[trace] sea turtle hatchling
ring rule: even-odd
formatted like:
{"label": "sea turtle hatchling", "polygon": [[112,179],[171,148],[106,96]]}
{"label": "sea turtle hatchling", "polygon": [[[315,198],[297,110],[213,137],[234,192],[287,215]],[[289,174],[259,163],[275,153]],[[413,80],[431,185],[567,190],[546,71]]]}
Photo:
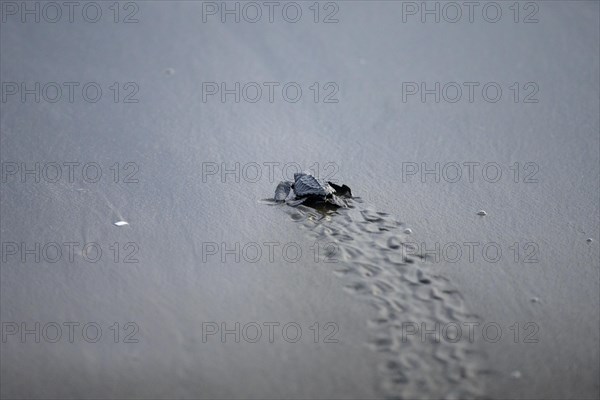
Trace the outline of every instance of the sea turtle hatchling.
{"label": "sea turtle hatchling", "polygon": [[[311,205],[312,204],[327,203],[334,206],[347,208],[348,204],[346,200],[352,197],[351,190],[348,186],[344,185],[340,186],[330,182],[320,180],[308,173],[294,173],[294,182],[287,181],[283,181],[279,183],[275,191],[274,201],[284,201],[291,206],[297,206],[301,204]],[[289,194],[293,190],[293,197]]]}

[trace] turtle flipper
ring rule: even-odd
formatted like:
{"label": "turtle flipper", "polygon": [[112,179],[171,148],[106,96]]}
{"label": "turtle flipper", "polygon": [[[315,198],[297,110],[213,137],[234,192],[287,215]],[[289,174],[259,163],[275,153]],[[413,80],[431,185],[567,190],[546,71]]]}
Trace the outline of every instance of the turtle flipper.
{"label": "turtle flipper", "polygon": [[301,204],[305,202],[307,199],[308,198],[304,197],[302,198],[291,200],[286,201],[286,204],[293,207],[296,207]]}
{"label": "turtle flipper", "polygon": [[346,208],[350,208],[349,207],[345,199],[336,195],[326,196],[325,202],[328,203],[332,204],[338,207]]}
{"label": "turtle flipper", "polygon": [[276,188],[274,196],[274,200],[279,201],[285,201],[289,194],[292,187],[292,182],[286,181],[281,181]]}
{"label": "turtle flipper", "polygon": [[329,185],[332,186],[335,191],[335,194],[338,196],[347,197],[351,198],[352,196],[351,190],[348,186],[344,184],[341,186],[335,184],[331,182],[328,182]]}

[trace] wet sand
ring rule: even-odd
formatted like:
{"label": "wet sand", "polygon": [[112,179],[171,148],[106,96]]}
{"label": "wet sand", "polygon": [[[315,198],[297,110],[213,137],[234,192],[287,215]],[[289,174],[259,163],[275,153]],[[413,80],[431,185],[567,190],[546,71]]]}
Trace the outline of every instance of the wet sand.
{"label": "wet sand", "polygon": [[[478,15],[473,23],[421,23],[418,15],[403,15],[401,2],[338,2],[337,23],[315,23],[309,3],[301,3],[303,15],[299,22],[220,23],[217,14],[202,22],[202,2],[138,2],[137,24],[115,23],[107,2],[100,22],[23,23],[11,16],[0,28],[1,82],[79,82],[74,101],[48,101],[52,88],[36,102],[17,93],[1,103],[0,122],[3,171],[0,232],[3,245],[1,275],[1,394],[3,398],[515,398],[597,398],[599,394],[599,118],[599,8],[596,2],[538,2],[537,23],[515,23],[507,2],[501,21],[491,24]],[[279,180],[291,177],[297,166],[349,185],[356,197],[352,208],[324,215],[309,208],[266,204]],[[451,91],[422,97],[406,93],[425,81],[429,88],[453,82],[479,82],[473,103],[462,83],[463,97],[453,104]],[[261,101],[251,102],[253,86],[235,102],[235,95],[208,95],[206,83],[256,83],[264,89]],[[92,104],[78,90],[91,81],[102,87],[102,99]],[[301,87],[303,96],[294,104],[279,91],[290,81]],[[492,81],[503,89],[498,102],[485,100],[480,89]],[[40,162],[40,177],[10,173],[12,166],[33,168]],[[94,326],[84,338],[80,329],[91,322],[102,328],[102,337],[94,343]],[[22,321],[28,330],[40,323],[40,344],[31,333],[22,337]],[[63,256],[54,263],[50,243],[58,243]],[[280,83],[270,103],[265,82]],[[62,327],[62,337],[54,343],[52,321]],[[62,176],[54,182],[52,162],[61,164]],[[463,336],[454,343],[451,329],[459,325]],[[76,322],[72,344],[65,323]],[[422,326],[448,335],[423,334]],[[319,22],[335,9],[320,9]],[[21,258],[22,243],[34,252]],[[263,336],[250,341],[258,324]],[[76,243],[71,261],[66,243]],[[237,332],[221,336],[222,325]],[[520,21],[533,10],[520,8]],[[285,338],[281,328],[292,323]]]}

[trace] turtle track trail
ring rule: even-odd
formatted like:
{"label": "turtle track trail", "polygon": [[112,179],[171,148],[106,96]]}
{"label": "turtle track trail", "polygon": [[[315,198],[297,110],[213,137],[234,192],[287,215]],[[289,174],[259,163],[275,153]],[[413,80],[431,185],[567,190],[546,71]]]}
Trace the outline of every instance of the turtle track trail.
{"label": "turtle track trail", "polygon": [[332,267],[343,283],[348,292],[373,306],[374,313],[368,317],[368,324],[373,332],[368,345],[381,356],[378,374],[381,378],[378,389],[384,398],[416,399],[423,398],[484,398],[483,375],[489,372],[483,368],[484,358],[474,342],[464,338],[454,343],[447,339],[435,340],[432,334],[423,338],[419,333],[409,337],[403,329],[403,323],[413,323],[420,327],[423,322],[429,331],[438,323],[440,327],[452,323],[460,325],[466,321],[478,321],[477,317],[469,313],[460,294],[445,277],[428,272],[423,258],[406,250],[407,236],[403,231],[402,223],[385,213],[374,211],[364,207],[361,199],[353,199],[352,208],[324,214],[314,209],[303,206],[295,208],[283,206],[294,222],[307,232],[308,236],[317,241],[330,250],[329,263],[321,264]]}

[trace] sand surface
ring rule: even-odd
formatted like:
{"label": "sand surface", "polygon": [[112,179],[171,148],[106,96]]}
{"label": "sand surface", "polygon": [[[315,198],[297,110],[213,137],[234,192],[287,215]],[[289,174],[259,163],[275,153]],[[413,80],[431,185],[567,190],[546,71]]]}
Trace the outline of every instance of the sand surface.
{"label": "sand surface", "polygon": [[[454,24],[448,8],[438,24],[411,14],[406,3],[389,1],[320,3],[317,24],[311,2],[298,2],[303,14],[297,23],[285,21],[278,7],[270,24],[266,6],[258,23],[228,17],[224,24],[200,1],[141,1],[121,5],[117,24],[109,2],[98,2],[103,16],[96,24],[86,21],[76,9],[72,24],[65,13],[59,22],[20,22],[20,14],[7,16],[0,26],[0,75],[3,85],[0,119],[2,172],[1,199],[1,396],[5,398],[426,398],[459,397],[577,399],[599,397],[599,315],[600,7],[593,1],[519,3],[519,23],[509,2],[499,2],[503,14],[497,23],[487,22],[478,7],[471,23],[466,14]],[[297,167],[349,185],[356,197],[352,208],[331,214],[267,203],[280,179],[291,178]],[[464,90],[456,103],[453,85],[435,95],[408,94],[423,81],[429,89],[455,82]],[[32,95],[10,94],[5,82],[40,84],[40,102]],[[224,82],[230,90],[240,83],[240,101],[207,93]],[[93,104],[81,91],[90,81],[102,89],[102,97]],[[65,82],[77,82],[71,102]],[[21,172],[39,165],[39,178]],[[62,97],[53,103],[55,85],[63,87]],[[276,82],[272,103],[265,82]],[[423,327],[449,335],[421,335]],[[466,82],[477,82],[470,102]],[[462,338],[453,343],[454,327],[462,328]],[[500,100],[491,102],[496,87],[503,89]],[[237,333],[220,336],[221,324]],[[87,339],[82,336],[82,326],[92,323]],[[439,162],[439,173],[420,175],[423,169],[434,170]],[[254,103],[256,85],[262,88],[262,97]],[[64,243],[74,243],[72,260]],[[77,323],[70,341],[68,322]],[[263,336],[252,342],[257,324]],[[103,336],[92,344],[96,326]],[[303,95],[292,103],[298,85]],[[286,341],[281,329],[291,324]],[[55,341],[55,323],[63,334]],[[63,250],[56,260],[54,243]],[[54,180],[57,163],[63,175]],[[138,23],[123,23],[128,14]],[[484,98],[482,87],[493,84]]]}

